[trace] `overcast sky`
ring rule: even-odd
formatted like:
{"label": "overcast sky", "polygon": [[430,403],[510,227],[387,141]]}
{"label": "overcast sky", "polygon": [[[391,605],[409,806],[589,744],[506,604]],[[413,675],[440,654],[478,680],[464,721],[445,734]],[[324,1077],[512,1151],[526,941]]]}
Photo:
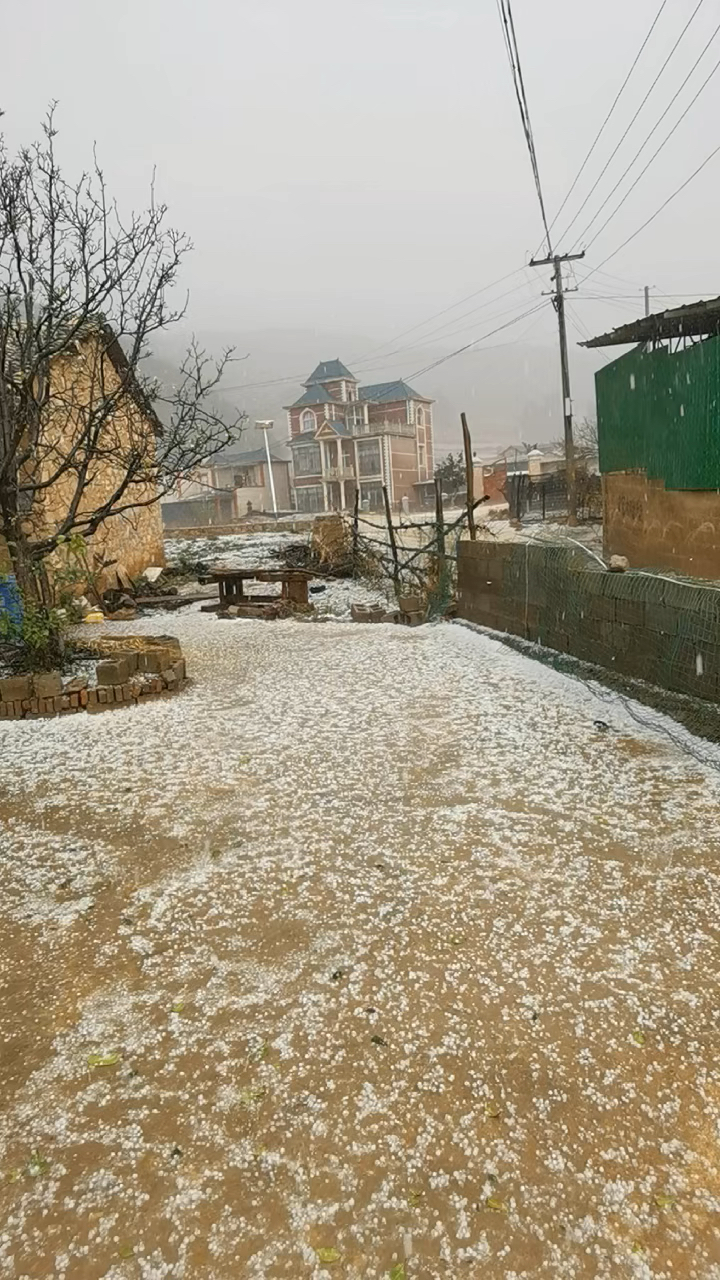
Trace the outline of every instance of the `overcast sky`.
{"label": "overcast sky", "polygon": [[[338,354],[344,330],[383,340],[518,267],[541,242],[540,219],[494,0],[125,0],[112,6],[92,0],[28,0],[4,12],[0,88],[10,146],[32,138],[49,99],[59,99],[60,153],[68,171],[87,163],[94,142],[121,205],[141,203],[155,164],[158,194],[170,204],[173,222],[191,233],[197,248],[186,269],[194,323],[201,331],[312,328],[338,333]],[[659,0],[513,0],[548,208],[556,211],[659,6]],[[718,231],[719,155],[658,219],[605,268],[615,277],[595,276],[585,292],[629,295],[610,302],[575,297],[574,312],[596,333],[639,312],[643,282],[664,293],[720,294]],[[587,257],[595,266],[641,224],[720,141],[720,73]],[[582,230],[668,102],[710,36],[719,17],[716,0],[707,0],[621,151],[566,243]],[[556,228],[574,214],[698,0],[668,0],[651,42],[586,175]],[[453,314],[432,323],[451,347],[521,312],[548,286],[545,274],[529,271],[496,288],[490,299],[517,285],[517,292],[454,324]],[[644,153],[648,158],[720,56],[719,37]],[[553,320],[548,312],[517,327],[532,340],[550,338]]]}

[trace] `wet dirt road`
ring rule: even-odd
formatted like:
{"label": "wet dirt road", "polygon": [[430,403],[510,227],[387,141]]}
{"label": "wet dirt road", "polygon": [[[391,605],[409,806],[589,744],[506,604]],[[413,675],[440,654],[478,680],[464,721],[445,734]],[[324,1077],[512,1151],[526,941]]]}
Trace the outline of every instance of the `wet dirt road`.
{"label": "wet dirt road", "polygon": [[224,622],[191,613],[161,622],[181,638],[195,686],[174,700],[99,716],[0,726],[0,1005],[0,1276],[96,1280],[230,1278],[448,1280],[460,1277],[720,1277],[718,774],[580,685],[459,626],[404,628]]}

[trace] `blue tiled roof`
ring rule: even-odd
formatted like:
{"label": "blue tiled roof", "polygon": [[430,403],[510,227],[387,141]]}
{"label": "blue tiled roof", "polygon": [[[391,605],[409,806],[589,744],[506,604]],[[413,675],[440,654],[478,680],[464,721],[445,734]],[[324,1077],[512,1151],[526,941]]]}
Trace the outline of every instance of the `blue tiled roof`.
{"label": "blue tiled roof", "polygon": [[425,400],[426,398],[418,393],[402,380],[394,381],[359,387],[359,396],[361,400],[365,400],[383,403],[411,399]]}
{"label": "blue tiled roof", "polygon": [[339,359],[328,361],[320,362],[308,379],[304,385],[308,386],[315,383],[320,383],[337,379],[348,378],[354,381],[354,376]]}
{"label": "blue tiled roof", "polygon": [[295,407],[319,405],[332,403],[334,399],[321,385],[309,386],[302,396],[289,407]]}

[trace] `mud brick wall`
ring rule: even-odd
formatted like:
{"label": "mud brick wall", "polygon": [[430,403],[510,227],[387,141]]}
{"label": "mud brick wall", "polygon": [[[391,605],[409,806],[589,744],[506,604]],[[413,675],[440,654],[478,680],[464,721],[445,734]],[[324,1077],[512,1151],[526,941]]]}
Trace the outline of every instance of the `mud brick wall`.
{"label": "mud brick wall", "polygon": [[557,546],[462,541],[458,549],[458,616],[474,623],[522,637],[633,678],[643,679],[666,689],[720,702],[720,589],[636,573],[610,573],[584,553]]}

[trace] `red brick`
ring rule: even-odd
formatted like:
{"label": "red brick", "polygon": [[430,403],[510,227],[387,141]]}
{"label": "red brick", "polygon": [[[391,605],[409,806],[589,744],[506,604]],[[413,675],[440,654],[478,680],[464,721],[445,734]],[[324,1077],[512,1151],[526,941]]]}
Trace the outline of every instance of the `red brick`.
{"label": "red brick", "polygon": [[74,708],[78,708],[80,704],[79,695],[78,693],[71,693],[69,696],[70,707]]}
{"label": "red brick", "polygon": [[98,703],[102,704],[106,704],[108,700],[108,689],[101,687],[95,691],[96,693]]}
{"label": "red brick", "polygon": [[79,693],[79,705],[84,708],[88,706],[89,702],[89,694],[87,690],[81,690]]}

